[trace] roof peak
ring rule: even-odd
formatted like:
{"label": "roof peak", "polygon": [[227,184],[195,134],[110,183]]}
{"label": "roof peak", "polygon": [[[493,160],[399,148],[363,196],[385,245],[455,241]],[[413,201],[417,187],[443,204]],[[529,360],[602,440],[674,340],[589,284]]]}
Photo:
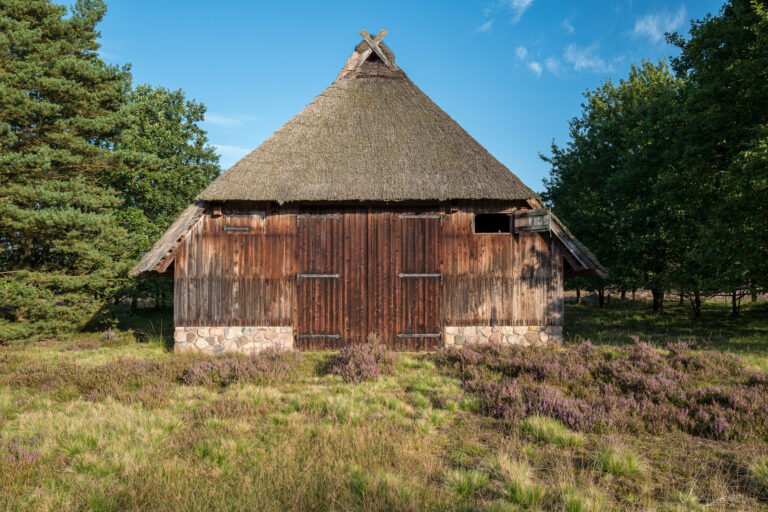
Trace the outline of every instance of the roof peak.
{"label": "roof peak", "polygon": [[382,41],[389,31],[382,29],[372,37],[365,29],[359,32],[363,39],[356,47],[339,74],[336,80],[352,77],[380,76],[399,77],[405,75],[396,64],[393,52]]}

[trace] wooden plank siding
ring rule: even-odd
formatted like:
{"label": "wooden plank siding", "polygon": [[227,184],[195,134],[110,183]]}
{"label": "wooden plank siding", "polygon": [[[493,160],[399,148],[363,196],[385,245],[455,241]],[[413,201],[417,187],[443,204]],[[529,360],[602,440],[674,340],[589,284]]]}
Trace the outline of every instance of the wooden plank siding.
{"label": "wooden plank siding", "polygon": [[512,211],[521,205],[500,203],[479,207],[472,204],[421,206],[280,207],[275,209],[250,207],[216,217],[207,212],[180,242],[174,261],[175,298],[175,323],[179,326],[292,326],[299,349],[331,349],[375,335],[395,350],[430,350],[443,345],[439,335],[446,325],[562,325],[563,249],[548,233],[474,234],[474,211]]}

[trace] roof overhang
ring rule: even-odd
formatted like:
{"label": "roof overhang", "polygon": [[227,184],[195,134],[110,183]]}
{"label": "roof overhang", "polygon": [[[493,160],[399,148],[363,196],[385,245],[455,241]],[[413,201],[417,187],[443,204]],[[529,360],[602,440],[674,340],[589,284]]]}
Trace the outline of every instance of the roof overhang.
{"label": "roof overhang", "polygon": [[159,240],[155,244],[151,250],[147,252],[137,265],[131,270],[129,275],[133,277],[143,274],[157,273],[161,274],[167,271],[173,260],[176,249],[185,235],[203,216],[205,210],[203,202],[196,202],[187,207]]}
{"label": "roof overhang", "polygon": [[[143,274],[164,274],[173,262],[176,250],[184,237],[203,216],[205,212],[205,204],[202,200],[188,206],[153,247],[129,273],[133,277]],[[593,253],[573,235],[559,218],[548,211],[549,218],[548,227],[551,234],[563,247],[563,255],[569,266],[567,277],[575,277],[579,276],[605,278],[607,273]],[[537,199],[532,199],[527,202],[535,208],[540,208],[540,204]],[[519,213],[530,213],[538,210],[524,210]]]}
{"label": "roof overhang", "polygon": [[563,222],[547,208],[543,207],[538,197],[527,200],[532,210],[524,210],[518,213],[529,217],[546,216],[545,222],[541,223],[542,228],[549,231],[554,238],[559,241],[564,250],[564,257],[570,267],[566,273],[566,277],[590,277],[607,278],[607,272],[592,252],[571,233]]}

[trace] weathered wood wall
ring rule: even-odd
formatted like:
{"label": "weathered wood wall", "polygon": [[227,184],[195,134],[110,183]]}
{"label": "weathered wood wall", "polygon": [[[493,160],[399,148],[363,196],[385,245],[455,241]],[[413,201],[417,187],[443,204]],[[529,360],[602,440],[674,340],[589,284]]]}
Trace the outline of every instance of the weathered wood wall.
{"label": "weathered wood wall", "polygon": [[441,332],[445,325],[562,325],[562,247],[546,233],[474,234],[474,211],[511,211],[515,204],[468,205],[417,207],[282,208],[270,211],[244,207],[214,218],[208,211],[179,245],[174,262],[175,296],[175,321],[178,326],[204,326],[227,325],[250,326],[271,325],[292,326],[299,348],[336,348],[351,341],[362,341],[372,332],[394,348],[408,350],[437,348],[442,345]]}

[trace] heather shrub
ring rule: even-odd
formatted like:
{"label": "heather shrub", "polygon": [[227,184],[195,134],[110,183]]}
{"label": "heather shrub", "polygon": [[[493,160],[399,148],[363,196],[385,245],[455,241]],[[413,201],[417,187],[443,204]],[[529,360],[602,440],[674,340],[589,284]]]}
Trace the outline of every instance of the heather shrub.
{"label": "heather shrub", "polygon": [[517,422],[532,416],[551,418],[576,431],[622,431],[634,433],[660,433],[676,430],[703,437],[721,439],[768,436],[768,378],[764,373],[746,371],[739,357],[714,351],[698,352],[685,343],[668,344],[665,351],[657,350],[653,345],[636,340],[635,345],[617,350],[604,349],[587,342],[562,349],[554,347],[523,347],[495,345],[478,345],[444,350],[434,356],[437,365],[460,378],[464,387],[479,399],[481,413],[507,421]]}
{"label": "heather shrub", "polygon": [[60,349],[61,352],[94,350],[99,348],[103,345],[99,341],[95,340],[82,340],[66,345]]}
{"label": "heather shrub", "polygon": [[578,430],[590,430],[596,421],[596,415],[589,402],[583,399],[567,397],[559,388],[545,384],[532,382],[521,379],[488,381],[476,378],[465,383],[468,390],[477,394],[480,399],[483,411],[490,416],[502,419],[516,421],[531,415],[545,415],[560,421],[570,428]]}
{"label": "heather shrub", "polygon": [[189,421],[196,421],[201,422],[211,418],[224,419],[240,418],[259,415],[264,413],[268,408],[266,404],[249,401],[244,401],[226,397],[193,410],[182,413],[182,418]]}
{"label": "heather shrub", "polygon": [[14,387],[23,387],[48,392],[61,399],[71,399],[79,396],[88,401],[100,401],[109,398],[125,403],[138,403],[150,408],[166,404],[172,386],[178,383],[196,385],[226,386],[236,382],[268,383],[291,377],[297,372],[301,359],[301,353],[270,350],[251,356],[232,355],[215,358],[194,358],[178,357],[168,360],[160,361],[131,358],[118,358],[108,363],[95,366],[84,366],[68,361],[61,361],[56,364],[13,361],[13,371],[0,372],[0,384],[7,384]]}
{"label": "heather shrub", "polygon": [[376,339],[370,339],[368,343],[347,345],[341,349],[332,362],[331,373],[339,376],[346,382],[359,382],[376,378],[383,374],[391,373],[394,369],[395,355],[382,344],[378,343]]}
{"label": "heather shrub", "polygon": [[61,361],[56,364],[42,363],[19,363],[11,374],[0,375],[0,382],[15,387],[24,387],[52,393],[56,397],[70,399],[78,396],[90,401],[100,401],[109,397],[124,403],[139,403],[147,407],[155,407],[165,403],[171,386],[180,377],[181,361],[150,361],[132,358],[120,358],[109,363],[97,366],[82,366],[72,362]]}
{"label": "heather shrub", "polygon": [[227,355],[209,359],[196,360],[187,366],[181,377],[182,383],[188,385],[201,385],[225,387],[238,382],[261,384],[267,384],[294,377],[297,373],[302,359],[301,353],[293,351],[287,351],[275,349],[269,349],[258,353],[246,356],[240,355]]}
{"label": "heather shrub", "polygon": [[[40,436],[34,438],[25,440],[16,437],[9,440],[2,455],[3,463],[10,465],[30,465],[35,464],[41,460],[41,451],[35,447],[41,442]],[[0,443],[2,439],[0,436]]]}

